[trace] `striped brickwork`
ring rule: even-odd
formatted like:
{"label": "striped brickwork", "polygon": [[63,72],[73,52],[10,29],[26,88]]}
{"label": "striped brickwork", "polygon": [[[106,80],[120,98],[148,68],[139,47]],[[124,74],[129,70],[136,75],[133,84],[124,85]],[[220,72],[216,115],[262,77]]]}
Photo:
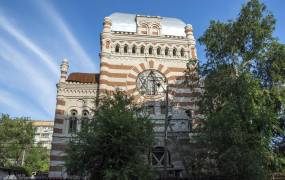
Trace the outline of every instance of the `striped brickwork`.
{"label": "striped brickwork", "polygon": [[63,177],[63,173],[62,172],[64,164],[63,159],[64,153],[64,149],[65,143],[62,143],[60,140],[61,135],[62,137],[63,131],[63,127],[65,116],[65,102],[64,98],[59,98],[58,96],[56,103],[56,107],[54,125],[53,138],[51,151],[50,158],[50,162],[49,177]]}
{"label": "striped brickwork", "polygon": [[[80,118],[82,110],[87,108],[91,109],[93,104],[91,102],[94,98],[109,92],[113,92],[118,89],[124,91],[128,94],[134,97],[135,103],[145,103],[149,101],[165,101],[165,93],[155,99],[145,97],[140,94],[137,88],[137,78],[140,73],[150,69],[158,71],[166,78],[169,89],[169,102],[172,107],[174,119],[186,119],[188,118],[185,112],[186,109],[192,109],[194,115],[198,114],[198,109],[195,102],[199,96],[200,89],[191,89],[185,83],[185,75],[186,65],[189,59],[198,57],[196,56],[195,42],[192,31],[192,27],[186,26],[185,36],[177,37],[154,34],[145,36],[131,32],[111,32],[112,23],[110,18],[105,18],[104,27],[101,37],[100,68],[99,76],[86,75],[78,73],[74,73],[68,79],[67,74],[68,65],[65,60],[61,68],[61,77],[60,82],[57,87],[58,92],[57,96],[52,147],[50,158],[51,162],[49,174],[50,177],[63,178],[67,177],[64,166],[64,154],[71,136],[68,132],[68,121],[70,110],[75,110],[80,113],[78,115]],[[153,118],[156,119],[163,119],[165,115],[161,115]],[[144,52],[140,51],[143,46]],[[149,48],[154,50],[150,53]],[[115,47],[119,45],[119,50]],[[125,49],[126,45],[129,48]],[[132,50],[135,46],[135,51]],[[176,55],[173,50],[176,50]]]}

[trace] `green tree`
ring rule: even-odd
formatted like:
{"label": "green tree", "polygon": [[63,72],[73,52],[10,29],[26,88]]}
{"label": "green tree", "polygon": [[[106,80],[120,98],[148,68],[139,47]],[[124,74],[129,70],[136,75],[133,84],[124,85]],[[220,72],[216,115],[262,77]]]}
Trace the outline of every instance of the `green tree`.
{"label": "green tree", "polygon": [[199,42],[205,46],[207,61],[201,68],[202,75],[205,77],[203,92],[200,103],[201,111],[205,118],[205,139],[212,155],[213,155],[220,174],[231,176],[235,176],[239,179],[266,179],[269,173],[274,170],[285,168],[275,153],[272,147],[272,143],[275,136],[284,134],[279,125],[279,115],[282,105],[284,108],[284,88],[280,85],[284,84],[285,78],[285,50],[284,45],[278,43],[276,39],[271,36],[275,25],[275,20],[272,14],[266,10],[266,6],[257,0],[251,0],[241,7],[241,11],[236,19],[224,23],[217,21],[211,21],[209,27],[203,35],[199,38]]}
{"label": "green tree", "polygon": [[95,114],[94,118],[87,123],[85,123],[81,130],[77,133],[75,138],[70,142],[66,159],[66,165],[68,173],[72,175],[88,176],[92,179],[152,179],[153,172],[147,162],[148,154],[153,142],[153,129],[150,119],[139,114],[136,107],[132,103],[132,99],[128,97],[121,92],[116,92],[111,96],[107,96],[100,100],[100,105],[94,113]]}
{"label": "green tree", "polygon": [[49,162],[49,151],[45,148],[34,144],[34,136],[35,132],[31,122],[24,118],[11,118],[7,115],[2,115],[0,118],[0,167],[15,168],[24,170],[29,176],[34,172],[48,172]]}
{"label": "green tree", "polygon": [[29,176],[34,172],[38,173],[39,172],[48,172],[49,168],[50,160],[50,156],[49,158],[50,153],[48,149],[46,147],[36,146],[31,147],[26,153],[26,157],[25,158],[23,167],[26,172]]}
{"label": "green tree", "polygon": [[24,163],[24,159],[25,153],[28,148],[32,147],[34,139],[34,130],[31,123],[26,120],[27,119],[22,118],[18,118],[12,119],[7,115],[2,115],[0,119],[0,164],[5,167],[19,167],[23,165]]}

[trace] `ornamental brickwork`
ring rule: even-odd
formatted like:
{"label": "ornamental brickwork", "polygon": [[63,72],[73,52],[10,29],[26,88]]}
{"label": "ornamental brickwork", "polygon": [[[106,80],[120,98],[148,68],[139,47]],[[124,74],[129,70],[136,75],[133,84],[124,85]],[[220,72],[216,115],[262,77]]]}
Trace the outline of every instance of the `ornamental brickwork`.
{"label": "ornamental brickwork", "polygon": [[[155,126],[156,142],[152,156],[152,165],[162,170],[163,157],[159,156],[159,152],[164,151],[164,130],[166,87],[168,87],[169,103],[168,111],[171,116],[169,130],[169,144],[167,147],[168,171],[171,173],[178,173],[181,177],[185,172],[186,167],[180,150],[185,148],[180,141],[189,141],[189,133],[191,128],[195,123],[195,117],[198,113],[198,107],[194,104],[199,94],[199,89],[189,88],[185,82],[185,72],[189,59],[197,59],[193,30],[191,25],[187,25],[182,21],[178,19],[155,16],[149,16],[115,13],[104,19],[100,42],[101,46],[100,59],[100,73],[72,73],[68,75],[68,60],[63,60],[61,67],[61,74],[59,83],[57,85],[57,99],[51,156],[50,177],[67,177],[65,170],[63,157],[65,154],[65,150],[73,132],[80,130],[81,123],[81,119],[91,117],[92,113],[91,109],[95,107],[94,99],[104,93],[119,90],[125,91],[130,95],[134,97],[135,103],[146,106]],[[187,115],[186,110],[192,111],[192,119]],[[153,82],[159,78],[161,84],[158,86]]]}

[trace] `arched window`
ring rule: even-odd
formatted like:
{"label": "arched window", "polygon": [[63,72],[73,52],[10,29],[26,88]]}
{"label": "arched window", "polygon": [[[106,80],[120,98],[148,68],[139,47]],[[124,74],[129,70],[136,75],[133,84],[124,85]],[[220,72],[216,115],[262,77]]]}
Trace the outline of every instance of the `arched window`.
{"label": "arched window", "polygon": [[184,49],[182,48],[180,52],[182,58],[183,56],[184,58],[185,53]]}
{"label": "arched window", "polygon": [[151,47],[149,47],[149,54],[152,55],[153,53],[153,48]]}
{"label": "arched window", "polygon": [[146,70],[144,71],[138,75],[137,84],[137,88],[139,92],[143,95],[156,95],[160,94],[165,91],[166,85],[165,79],[164,75],[159,72],[160,71],[152,70]]}
{"label": "arched window", "polygon": [[78,118],[77,116],[78,114],[76,110],[71,110],[70,112],[69,123],[69,127],[68,132],[71,133],[75,133],[77,130],[77,124]]}
{"label": "arched window", "polygon": [[148,28],[147,25],[143,24],[141,27],[141,34],[145,34],[145,36],[148,32]]}
{"label": "arched window", "polygon": [[173,50],[173,56],[176,56],[177,55],[177,51],[175,47]]}
{"label": "arched window", "polygon": [[124,45],[124,53],[128,53],[128,45]]}
{"label": "arched window", "polygon": [[167,46],[165,49],[165,55],[168,56],[169,54],[169,48]]}
{"label": "arched window", "polygon": [[155,36],[158,36],[159,34],[159,28],[155,25],[151,27],[153,28],[151,29],[152,33],[151,34]]}
{"label": "arched window", "polygon": [[87,122],[88,124],[89,118],[89,111],[87,110],[83,110],[82,112],[81,125],[83,129],[85,125],[86,127]]}
{"label": "arched window", "polygon": [[120,47],[118,43],[115,48],[115,52],[118,53],[119,53],[120,49]]}
{"label": "arched window", "polygon": [[140,53],[143,54],[144,54],[144,51],[145,49],[143,45],[140,49]]}
{"label": "arched window", "polygon": [[161,55],[161,48],[159,46],[157,49],[157,55]]}
{"label": "arched window", "polygon": [[135,44],[132,48],[132,54],[135,54],[136,52],[136,48]]}

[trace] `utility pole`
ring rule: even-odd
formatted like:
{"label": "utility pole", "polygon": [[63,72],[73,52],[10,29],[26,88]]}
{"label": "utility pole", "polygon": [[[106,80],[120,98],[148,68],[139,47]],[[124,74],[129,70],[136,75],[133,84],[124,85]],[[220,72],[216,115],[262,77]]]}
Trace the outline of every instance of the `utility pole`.
{"label": "utility pole", "polygon": [[168,105],[169,107],[168,93],[169,89],[167,84],[166,86],[166,90],[165,95],[166,95],[165,102],[166,100],[165,105],[166,110],[165,115],[165,122],[164,126],[165,124],[164,131],[164,178],[168,177],[167,176],[167,170],[168,158],[167,153],[168,155],[167,148],[167,137],[168,121]]}
{"label": "utility pole", "polygon": [[22,154],[21,165],[22,166],[23,166],[25,161],[25,147]]}

